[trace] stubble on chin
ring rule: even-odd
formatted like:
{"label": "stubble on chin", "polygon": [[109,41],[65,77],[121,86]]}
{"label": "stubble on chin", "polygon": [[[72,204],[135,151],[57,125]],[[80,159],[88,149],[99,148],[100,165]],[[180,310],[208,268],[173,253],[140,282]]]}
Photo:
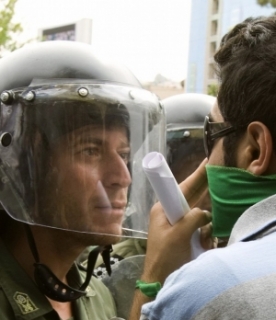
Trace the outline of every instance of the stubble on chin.
{"label": "stubble on chin", "polygon": [[112,245],[118,243],[121,239],[121,235],[113,235],[95,234],[75,233],[74,237],[73,235],[75,246],[78,242],[79,246],[81,246],[85,247],[92,246],[101,246]]}

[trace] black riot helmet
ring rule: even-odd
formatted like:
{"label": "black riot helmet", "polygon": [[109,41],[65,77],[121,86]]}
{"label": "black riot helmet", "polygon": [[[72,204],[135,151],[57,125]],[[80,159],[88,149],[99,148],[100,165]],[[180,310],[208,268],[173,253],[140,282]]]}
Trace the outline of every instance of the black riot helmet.
{"label": "black riot helmet", "polygon": [[180,182],[184,180],[187,176],[191,174],[194,170],[205,157],[203,142],[203,125],[205,117],[210,111],[215,102],[215,97],[204,94],[192,93],[184,93],[167,98],[162,101],[166,112],[167,132],[167,161],[177,181]]}
{"label": "black riot helmet", "polygon": [[[0,59],[0,90],[1,100],[0,123],[0,202],[10,217],[27,225],[36,225],[81,233],[136,237],[147,237],[148,215],[154,197],[148,197],[152,191],[143,174],[141,162],[146,152],[155,151],[164,152],[165,140],[164,130],[165,126],[164,112],[156,96],[142,88],[135,76],[125,67],[104,62],[94,54],[91,45],[74,42],[54,41],[28,45]],[[125,186],[127,195],[126,203],[121,199],[112,199],[104,180],[120,174]],[[126,208],[122,217],[123,226],[119,232],[109,225],[109,219],[114,211],[119,212],[124,204]],[[70,301],[83,294],[83,289],[69,297],[61,292],[58,297],[51,293],[54,286],[50,285],[49,292],[44,292],[48,297],[61,301]],[[48,271],[44,268],[35,279],[43,278],[41,287],[45,287]],[[141,212],[136,208],[142,202],[148,202],[147,210]],[[116,148],[116,152],[105,142],[108,136]],[[59,284],[61,289],[73,292]],[[92,214],[97,210],[97,218]]]}

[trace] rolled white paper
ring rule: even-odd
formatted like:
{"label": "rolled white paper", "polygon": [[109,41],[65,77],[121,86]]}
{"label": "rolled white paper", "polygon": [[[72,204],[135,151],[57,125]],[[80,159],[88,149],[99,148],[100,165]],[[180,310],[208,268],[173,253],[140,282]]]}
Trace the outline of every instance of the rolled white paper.
{"label": "rolled white paper", "polygon": [[167,218],[171,225],[175,224],[185,214],[190,210],[189,206],[180,189],[163,155],[157,152],[152,152],[147,154],[144,158],[142,163],[144,171],[153,188],[166,213]]}
{"label": "rolled white paper", "polygon": [[[145,173],[165,212],[168,220],[171,225],[173,225],[188,212],[190,208],[184,196],[171,171],[163,155],[157,152],[151,152],[146,155],[142,161],[142,165]],[[192,250],[192,258],[194,259],[200,254],[205,251],[200,244],[200,232],[198,229],[193,235],[191,240]]]}

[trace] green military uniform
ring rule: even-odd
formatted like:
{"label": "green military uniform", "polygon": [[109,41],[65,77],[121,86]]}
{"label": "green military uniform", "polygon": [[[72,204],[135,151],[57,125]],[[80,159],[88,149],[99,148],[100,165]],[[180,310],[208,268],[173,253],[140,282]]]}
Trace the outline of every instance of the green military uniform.
{"label": "green military uniform", "polygon": [[[0,240],[0,320],[60,320],[59,316],[53,309],[45,296],[40,292],[38,288],[8,251]],[[73,304],[73,308],[74,320],[107,320],[116,316],[116,308],[111,294],[101,281],[93,277],[87,289],[87,295],[78,299]],[[74,265],[68,274],[68,280],[70,286],[79,287],[84,280],[85,275]]]}

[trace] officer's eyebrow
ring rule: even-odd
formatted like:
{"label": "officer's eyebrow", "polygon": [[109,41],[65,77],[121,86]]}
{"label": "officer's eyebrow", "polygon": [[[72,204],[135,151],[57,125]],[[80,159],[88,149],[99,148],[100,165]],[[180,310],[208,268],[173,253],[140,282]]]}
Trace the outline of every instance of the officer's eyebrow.
{"label": "officer's eyebrow", "polygon": [[[105,138],[94,137],[89,135],[85,136],[82,135],[78,136],[74,139],[74,146],[84,144],[88,144],[90,143],[100,147],[101,146],[103,146],[108,140],[103,139]],[[120,146],[118,147],[125,148],[129,148],[130,146],[130,144],[127,138],[125,139],[120,139]]]}
{"label": "officer's eyebrow", "polygon": [[104,141],[104,139],[99,138],[91,136],[83,136],[81,135],[75,138],[75,143],[77,144],[81,144],[92,143],[99,146],[103,145]]}

